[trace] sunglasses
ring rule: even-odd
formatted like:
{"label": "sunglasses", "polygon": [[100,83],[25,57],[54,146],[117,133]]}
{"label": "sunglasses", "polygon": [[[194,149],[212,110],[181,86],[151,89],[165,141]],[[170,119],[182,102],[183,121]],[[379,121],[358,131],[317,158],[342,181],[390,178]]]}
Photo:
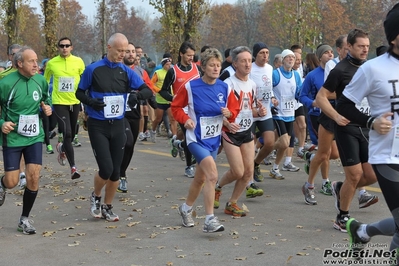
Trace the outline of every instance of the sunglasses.
{"label": "sunglasses", "polygon": [[68,48],[72,45],[70,44],[59,44],[58,46],[61,48]]}

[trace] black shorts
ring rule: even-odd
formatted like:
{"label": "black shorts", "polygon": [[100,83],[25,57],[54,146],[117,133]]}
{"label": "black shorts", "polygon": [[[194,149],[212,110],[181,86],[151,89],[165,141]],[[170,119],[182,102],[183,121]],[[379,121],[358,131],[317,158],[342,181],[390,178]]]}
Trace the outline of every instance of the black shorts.
{"label": "black shorts", "polygon": [[290,136],[292,135],[293,129],[293,121],[291,122],[286,122],[282,120],[273,120],[277,133],[279,137],[285,134],[287,134]]}
{"label": "black shorts", "polygon": [[157,103],[157,108],[159,109],[163,109],[161,110],[168,111],[166,110],[170,108],[170,104],[163,104]]}
{"label": "black shorts", "polygon": [[318,116],[318,120],[319,124],[323,126],[324,128],[332,133],[334,133],[334,129],[336,124],[334,120],[333,120],[322,112],[321,111],[319,118]]}
{"label": "black shorts", "polygon": [[14,171],[20,169],[20,162],[22,155],[24,156],[25,164],[33,164],[42,165],[42,148],[43,144],[40,142],[28,146],[18,147],[7,147],[3,146],[4,171]]}
{"label": "black shorts", "polygon": [[368,162],[368,156],[369,148],[368,150],[369,134],[369,129],[349,125],[345,126],[340,126],[336,125],[334,133],[342,165],[345,166],[350,166],[355,165],[360,163],[364,163]]}
{"label": "black shorts", "polygon": [[301,116],[305,116],[305,112],[303,104],[302,106],[301,106],[297,109],[295,111],[295,117]]}
{"label": "black shorts", "polygon": [[[274,119],[270,118],[265,120],[259,121],[254,121],[252,127],[252,133],[255,134],[256,130],[257,127],[259,131],[258,131],[260,135],[264,132],[267,131],[273,131],[275,130],[273,120]],[[258,133],[256,136],[258,137]]]}
{"label": "black shorts", "polygon": [[225,141],[231,144],[239,147],[243,144],[253,141],[254,138],[252,133],[251,128],[247,130],[242,132],[238,132],[234,134],[229,132],[222,131],[222,136]]}

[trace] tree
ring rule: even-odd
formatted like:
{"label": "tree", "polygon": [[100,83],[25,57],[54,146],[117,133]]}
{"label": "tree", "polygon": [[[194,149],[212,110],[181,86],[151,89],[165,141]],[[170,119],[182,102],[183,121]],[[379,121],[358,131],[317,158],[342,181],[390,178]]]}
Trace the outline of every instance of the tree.
{"label": "tree", "polygon": [[57,55],[57,48],[55,44],[57,43],[58,14],[58,10],[57,6],[58,4],[57,0],[43,0],[41,4],[43,15],[44,13],[44,34],[46,43],[45,44],[45,57],[51,58]]}
{"label": "tree", "polygon": [[260,35],[259,30],[259,23],[261,19],[261,13],[262,1],[258,0],[237,0],[237,5],[242,12],[238,12],[237,16],[241,23],[237,26],[235,35],[240,35],[244,37],[245,42],[241,44],[251,47],[254,43],[258,41]]}
{"label": "tree", "polygon": [[162,27],[159,31],[155,31],[154,34],[159,41],[157,42],[158,48],[170,51],[173,55],[177,55],[179,47],[183,41],[190,41],[194,43],[199,43],[198,26],[202,19],[209,11],[209,0],[149,0],[150,5],[154,6],[154,8],[162,14],[160,21]]}

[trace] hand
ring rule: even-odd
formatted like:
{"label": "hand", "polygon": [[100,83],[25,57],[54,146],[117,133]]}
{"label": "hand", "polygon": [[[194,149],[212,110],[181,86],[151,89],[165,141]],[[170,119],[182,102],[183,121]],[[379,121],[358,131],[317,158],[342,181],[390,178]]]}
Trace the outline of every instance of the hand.
{"label": "hand", "polygon": [[312,103],[312,106],[315,107],[319,108],[319,105],[318,107],[317,103],[315,99]]}
{"label": "hand", "polygon": [[221,110],[222,113],[224,117],[229,118],[233,115],[232,114],[231,111],[227,108],[222,107]]}
{"label": "hand", "polygon": [[106,105],[103,101],[102,99],[92,98],[91,97],[89,104],[91,107],[97,111],[99,111],[103,110],[103,109]]}
{"label": "hand", "polygon": [[393,115],[393,113],[386,113],[378,117],[374,120],[372,128],[378,133],[382,135],[389,133],[392,127],[392,121],[386,118]]}
{"label": "hand", "polygon": [[241,128],[240,125],[239,125],[235,123],[229,123],[227,126],[228,130],[229,128],[230,133],[234,134]]}
{"label": "hand", "polygon": [[129,95],[127,102],[129,107],[132,109],[135,109],[138,103],[137,94],[135,92],[131,92]]}
{"label": "hand", "polygon": [[267,109],[266,108],[262,106],[262,108],[259,108],[258,111],[258,115],[260,115],[262,117],[267,115]]}
{"label": "hand", "polygon": [[40,104],[41,107],[43,112],[46,116],[50,116],[52,114],[52,110],[50,106],[45,104],[44,104],[43,100]]}
{"label": "hand", "polygon": [[1,129],[4,134],[9,134],[12,130],[13,132],[15,125],[16,127],[16,124],[10,121],[6,121],[8,122],[4,122]]}
{"label": "hand", "polygon": [[338,114],[334,120],[339,126],[346,126],[350,121],[343,116]]}
{"label": "hand", "polygon": [[184,127],[187,129],[193,129],[195,126],[195,124],[193,120],[191,119],[189,119],[185,122]]}

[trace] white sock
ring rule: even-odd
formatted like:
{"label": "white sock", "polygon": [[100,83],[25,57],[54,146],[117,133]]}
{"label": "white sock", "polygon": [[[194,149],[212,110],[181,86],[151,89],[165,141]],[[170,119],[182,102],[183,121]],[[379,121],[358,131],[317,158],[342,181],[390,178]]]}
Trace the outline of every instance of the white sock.
{"label": "white sock", "polygon": [[206,223],[208,223],[210,219],[214,217],[214,214],[208,214],[210,215],[206,215],[205,222]]}
{"label": "white sock", "polygon": [[360,238],[364,241],[368,241],[370,240],[370,236],[367,233],[367,229],[366,231],[367,224],[361,224],[359,228],[357,229],[357,233]]}
{"label": "white sock", "polygon": [[312,161],[315,155],[316,154],[311,154],[310,159],[308,160]]}
{"label": "white sock", "polygon": [[280,169],[279,168],[279,165],[274,163],[273,165],[273,169],[276,170]]}
{"label": "white sock", "polygon": [[298,150],[300,152],[302,152],[304,148],[305,147],[299,147]]}
{"label": "white sock", "polygon": [[285,157],[285,160],[284,165],[288,165],[291,161],[292,157],[287,157],[289,156]]}
{"label": "white sock", "polygon": [[23,178],[25,176],[25,172],[20,172],[19,177],[20,175],[20,179],[23,175]]}
{"label": "white sock", "polygon": [[360,191],[359,189],[359,197],[363,195],[365,192],[366,194],[366,190],[365,189],[361,189]]}
{"label": "white sock", "polygon": [[182,207],[183,211],[188,212],[192,209],[192,206],[190,206],[185,203],[183,203]]}

